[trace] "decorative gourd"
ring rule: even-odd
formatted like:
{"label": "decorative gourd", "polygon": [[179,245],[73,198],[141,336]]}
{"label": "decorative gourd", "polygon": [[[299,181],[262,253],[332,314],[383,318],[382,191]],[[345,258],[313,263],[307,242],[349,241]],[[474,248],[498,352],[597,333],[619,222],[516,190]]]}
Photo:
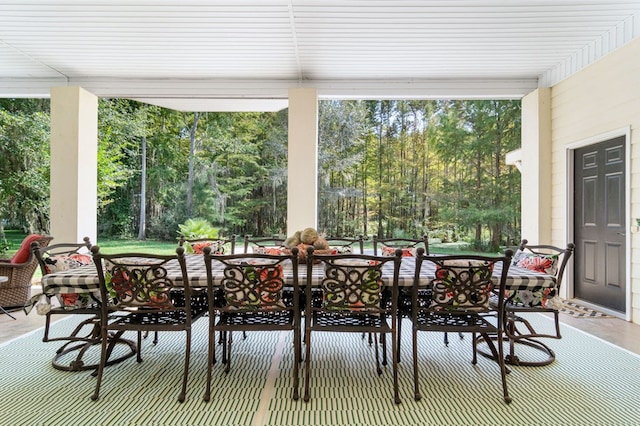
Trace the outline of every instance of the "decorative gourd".
{"label": "decorative gourd", "polygon": [[319,235],[317,231],[313,228],[308,227],[310,228],[306,228],[301,232],[300,237],[300,242],[304,244],[312,245],[319,237]]}
{"label": "decorative gourd", "polygon": [[300,238],[301,232],[302,231],[296,231],[293,236],[288,237],[284,242],[284,246],[289,249],[291,249],[298,246],[301,242]]}
{"label": "decorative gourd", "polygon": [[329,249],[329,245],[327,241],[323,238],[322,237],[318,237],[313,244],[315,250],[325,250]]}

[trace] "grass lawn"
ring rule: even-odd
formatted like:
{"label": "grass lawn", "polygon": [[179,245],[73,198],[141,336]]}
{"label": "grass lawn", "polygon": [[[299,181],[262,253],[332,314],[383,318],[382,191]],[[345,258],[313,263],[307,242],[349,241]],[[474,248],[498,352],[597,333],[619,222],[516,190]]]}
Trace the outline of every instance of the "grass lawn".
{"label": "grass lawn", "polygon": [[[177,246],[177,241],[167,241],[147,240],[141,241],[133,239],[105,239],[97,241],[103,253],[125,252],[149,252],[159,254],[174,254]],[[464,243],[435,243],[430,243],[430,249],[431,253],[448,254],[489,254],[487,253],[481,253],[468,248],[468,245]],[[8,243],[8,250],[0,256],[6,258],[10,258],[18,249],[26,234],[18,230],[5,230],[5,236]],[[365,241],[365,249],[373,249],[371,241]],[[61,242],[54,239],[51,243]],[[241,248],[241,244],[236,246]],[[496,253],[497,256],[502,253]]]}
{"label": "grass lawn", "polygon": [[[102,252],[108,253],[128,251],[135,252],[150,252],[160,254],[173,254],[178,245],[177,240],[174,242],[159,241],[149,240],[141,241],[130,239],[100,239],[98,243]],[[16,230],[5,230],[5,235],[8,245],[8,250],[0,257],[7,258],[11,258],[19,248],[21,243],[26,236],[22,231]],[[50,244],[54,244],[64,242],[53,239]]]}
{"label": "grass lawn", "polygon": [[174,254],[178,245],[178,241],[172,242],[149,240],[140,241],[136,240],[108,239],[100,239],[97,244],[100,248],[101,252],[107,253],[124,252],[148,252],[158,254]]}

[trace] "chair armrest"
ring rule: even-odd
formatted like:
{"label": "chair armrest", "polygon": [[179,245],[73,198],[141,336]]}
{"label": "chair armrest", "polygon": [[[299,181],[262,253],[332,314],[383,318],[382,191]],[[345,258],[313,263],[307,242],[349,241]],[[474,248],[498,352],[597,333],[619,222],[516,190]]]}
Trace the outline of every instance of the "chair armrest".
{"label": "chair armrest", "polygon": [[[1,260],[0,261],[0,270],[6,269],[21,269],[29,266],[33,261],[33,258],[28,261],[20,264],[13,263],[8,259],[3,259]],[[0,275],[3,275],[1,271],[0,271]]]}

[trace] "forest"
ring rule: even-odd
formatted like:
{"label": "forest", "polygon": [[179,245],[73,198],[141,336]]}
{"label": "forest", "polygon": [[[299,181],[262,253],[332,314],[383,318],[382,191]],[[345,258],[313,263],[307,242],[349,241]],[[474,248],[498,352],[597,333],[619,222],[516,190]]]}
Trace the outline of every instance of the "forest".
{"label": "forest", "polygon": [[[428,235],[433,239],[468,242],[476,248],[490,250],[520,240],[520,173],[516,168],[505,164],[505,153],[520,147],[520,100],[396,100],[367,101],[323,100],[319,102],[318,180],[318,230],[326,235],[400,237]],[[175,241],[180,225],[189,219],[202,219],[218,229],[221,235],[282,235],[286,234],[287,172],[287,110],[259,113],[180,112],[125,99],[100,99],[98,117],[98,236]],[[48,232],[49,220],[49,99],[0,99],[0,234],[6,228],[18,228],[28,232]]]}

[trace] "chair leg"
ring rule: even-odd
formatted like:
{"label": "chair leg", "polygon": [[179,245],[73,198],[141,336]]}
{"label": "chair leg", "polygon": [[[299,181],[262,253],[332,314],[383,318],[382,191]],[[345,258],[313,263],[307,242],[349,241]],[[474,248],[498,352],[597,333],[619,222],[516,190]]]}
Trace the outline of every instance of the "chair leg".
{"label": "chair leg", "polygon": [[380,337],[381,344],[382,350],[382,365],[386,367],[388,363],[387,359],[387,355],[386,334],[381,332]]}
{"label": "chair leg", "polygon": [[101,329],[101,353],[100,362],[97,371],[96,387],[95,388],[94,393],[91,397],[92,401],[97,401],[99,397],[100,388],[104,370],[107,360],[107,342],[108,338],[106,328]]}
{"label": "chair leg", "polygon": [[296,328],[294,331],[294,354],[293,377],[293,400],[299,400],[299,366],[301,355],[301,342],[300,329]]}
{"label": "chair leg", "polygon": [[230,371],[231,359],[231,351],[233,339],[233,332],[229,330],[227,341],[224,347],[226,347],[226,356],[225,373],[227,373]]}
{"label": "chair leg", "polygon": [[213,366],[216,362],[216,357],[215,353],[216,345],[215,338],[216,334],[215,327],[215,320],[214,315],[209,315],[209,326],[208,343],[207,366],[207,379],[204,397],[203,398],[205,402],[209,402],[211,397],[211,386],[212,372]]}
{"label": "chair leg", "polygon": [[398,360],[399,348],[396,342],[397,337],[395,331],[392,331],[391,341],[392,349],[392,364],[393,372],[394,394],[394,402],[399,405],[401,401],[399,396],[398,373]]}
{"label": "chair leg", "polygon": [[49,332],[51,316],[51,313],[47,313],[46,315],[45,322],[44,334],[43,338],[43,342],[48,342],[49,340]]}
{"label": "chair leg", "polygon": [[185,401],[188,378],[190,359],[191,335],[191,331],[187,328],[186,333],[185,361],[182,389],[178,396],[178,401],[182,403]]}
{"label": "chair leg", "polygon": [[0,312],[4,313],[5,314],[14,320],[16,320],[16,318],[7,311],[6,311],[4,307],[0,306]]}
{"label": "chair leg", "polygon": [[447,346],[448,346],[449,342],[448,337],[448,333],[446,332],[444,332],[444,338],[443,336],[444,341],[444,345]]}
{"label": "chair leg", "polygon": [[560,330],[559,312],[560,311],[556,310],[554,312],[554,317],[556,332],[556,336],[559,340],[560,339],[562,338]]}
{"label": "chair leg", "polygon": [[303,398],[305,402],[308,402],[310,398],[309,388],[310,386],[310,375],[311,341],[311,334],[310,330],[306,330],[305,335],[306,346],[305,361],[304,394]]}
{"label": "chair leg", "polygon": [[227,359],[227,346],[226,342],[228,337],[226,331],[220,331],[219,333],[220,337],[219,339],[219,343],[221,343],[222,349],[222,363],[226,365]]}
{"label": "chair leg", "polygon": [[413,328],[412,332],[413,354],[413,365],[414,387],[414,400],[418,402],[421,398],[421,395],[419,389],[418,364],[418,360],[417,339],[417,330]]}
{"label": "chair leg", "polygon": [[[375,348],[375,349],[376,371],[378,375],[382,375],[382,369],[380,365],[379,353],[378,346],[378,337],[377,333],[370,333],[374,335],[373,336]],[[381,337],[382,340],[385,337]]]}
{"label": "chair leg", "polygon": [[[508,392],[507,382],[506,379],[507,369],[505,363],[504,351],[502,343],[503,339],[502,331],[497,334],[498,348],[498,361],[500,368],[501,376],[503,391],[503,399],[508,405],[512,400]],[[489,335],[484,335],[484,339],[489,339]]]}
{"label": "chair leg", "polygon": [[[476,332],[472,333],[472,342],[474,342],[474,344],[472,346],[473,350],[473,354],[472,363],[473,365],[477,364],[477,346],[476,341],[477,343]],[[501,343],[500,346],[502,346]]]}
{"label": "chair leg", "polygon": [[142,336],[142,332],[140,331],[138,331],[137,336],[137,348],[136,359],[138,363],[141,363],[143,361],[141,356]]}
{"label": "chair leg", "polygon": [[400,363],[400,352],[401,344],[402,324],[402,315],[398,315],[398,319],[397,344],[397,362]]}

